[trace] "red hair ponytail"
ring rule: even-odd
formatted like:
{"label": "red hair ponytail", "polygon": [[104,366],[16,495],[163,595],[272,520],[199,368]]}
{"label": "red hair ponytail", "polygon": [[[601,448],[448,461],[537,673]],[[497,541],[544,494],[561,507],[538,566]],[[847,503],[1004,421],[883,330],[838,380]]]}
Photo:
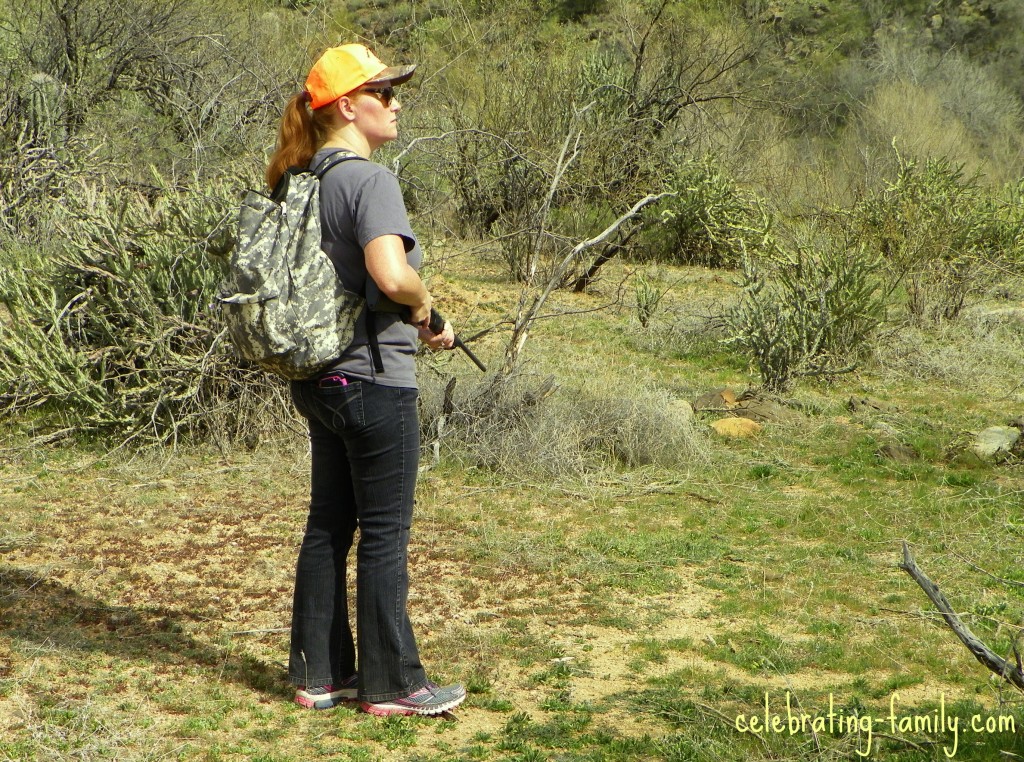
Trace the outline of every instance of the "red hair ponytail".
{"label": "red hair ponytail", "polygon": [[311,113],[307,94],[303,92],[293,97],[285,107],[279,129],[276,149],[265,172],[265,179],[269,188],[273,189],[286,170],[294,166],[306,167],[317,150],[325,141],[333,114],[332,104],[327,105]]}

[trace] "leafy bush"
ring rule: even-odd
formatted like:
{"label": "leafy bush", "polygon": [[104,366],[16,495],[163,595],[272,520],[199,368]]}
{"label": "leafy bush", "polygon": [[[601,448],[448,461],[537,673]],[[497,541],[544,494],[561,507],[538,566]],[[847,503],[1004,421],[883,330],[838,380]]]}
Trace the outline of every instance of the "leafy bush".
{"label": "leafy bush", "polygon": [[816,249],[800,248],[764,262],[756,262],[748,256],[743,259],[743,297],[729,318],[733,333],[729,343],[742,349],[760,373],[765,389],[776,392],[786,391],[797,378],[807,376],[827,377],[852,370],[868,347],[873,334],[884,318],[885,296],[877,274],[881,262],[861,249],[823,243]]}

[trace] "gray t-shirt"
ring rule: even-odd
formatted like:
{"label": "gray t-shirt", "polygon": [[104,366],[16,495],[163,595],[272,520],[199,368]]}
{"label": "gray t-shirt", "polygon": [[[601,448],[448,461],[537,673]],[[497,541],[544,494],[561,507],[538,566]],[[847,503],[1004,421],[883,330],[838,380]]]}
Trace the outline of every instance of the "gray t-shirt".
{"label": "gray t-shirt", "polygon": [[[349,159],[330,169],[321,181],[320,196],[323,246],[347,289],[357,293],[365,293],[369,306],[375,305],[382,295],[367,272],[363,248],[368,242],[382,235],[392,234],[402,236],[409,265],[418,270],[422,262],[422,253],[409,223],[397,178],[382,166],[367,160]],[[414,357],[417,348],[418,334],[415,328],[403,322],[401,316],[392,312],[375,312],[374,316],[384,373],[376,373],[370,355],[364,310],[357,321],[353,343],[331,368],[351,378],[393,387],[417,388]],[[318,152],[309,165],[313,167],[337,149],[326,148]]]}

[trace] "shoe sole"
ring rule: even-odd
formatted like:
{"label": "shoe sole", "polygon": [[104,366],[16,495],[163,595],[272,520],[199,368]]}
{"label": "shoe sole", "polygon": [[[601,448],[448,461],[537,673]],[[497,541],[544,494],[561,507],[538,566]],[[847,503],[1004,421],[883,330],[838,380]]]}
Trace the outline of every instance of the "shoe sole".
{"label": "shoe sole", "polygon": [[329,709],[344,703],[348,703],[358,701],[354,691],[339,691],[332,695],[327,695],[318,697],[314,696],[310,696],[296,695],[295,702],[299,705],[305,708],[318,710]]}
{"label": "shoe sole", "polygon": [[399,703],[383,702],[374,703],[362,702],[361,709],[369,714],[382,717],[391,716],[409,716],[413,715],[432,716],[448,712],[457,707],[465,700],[466,696],[462,695],[448,702],[441,704],[417,707]]}

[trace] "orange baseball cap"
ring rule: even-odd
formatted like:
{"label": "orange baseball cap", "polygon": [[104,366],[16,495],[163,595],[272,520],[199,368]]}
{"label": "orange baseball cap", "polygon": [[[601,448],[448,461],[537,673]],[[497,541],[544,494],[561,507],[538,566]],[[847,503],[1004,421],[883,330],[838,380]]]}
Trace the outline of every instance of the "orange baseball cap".
{"label": "orange baseball cap", "polygon": [[305,84],[305,90],[309,95],[311,108],[316,109],[328,104],[361,86],[370,83],[386,82],[397,85],[407,81],[413,74],[416,64],[388,68],[367,48],[360,44],[347,44],[326,50],[311,68]]}

